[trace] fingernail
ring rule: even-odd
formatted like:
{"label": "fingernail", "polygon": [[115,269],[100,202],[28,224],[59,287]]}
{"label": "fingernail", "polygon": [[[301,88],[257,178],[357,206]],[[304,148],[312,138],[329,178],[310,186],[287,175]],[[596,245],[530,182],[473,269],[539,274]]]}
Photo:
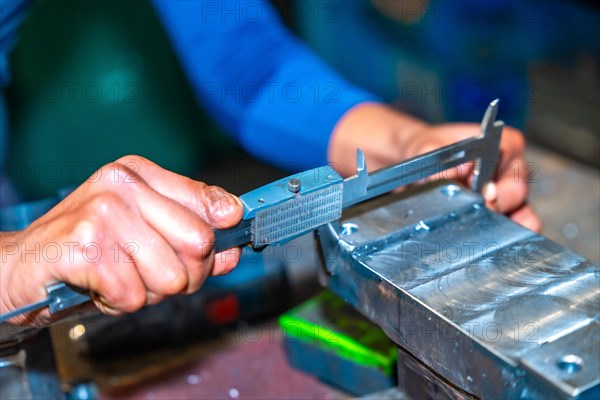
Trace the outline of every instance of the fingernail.
{"label": "fingernail", "polygon": [[242,203],[241,199],[238,199],[240,198],[232,194],[230,194],[231,197],[242,207],[243,207],[243,203]]}
{"label": "fingernail", "polygon": [[210,187],[209,195],[210,203],[222,205],[219,203],[226,201],[230,199],[234,200],[238,205],[243,206],[241,200],[236,196],[228,192],[223,188],[216,186]]}
{"label": "fingernail", "polygon": [[495,183],[491,182],[490,182],[483,186],[483,195],[486,201],[490,202],[494,202],[497,198],[497,192]]}

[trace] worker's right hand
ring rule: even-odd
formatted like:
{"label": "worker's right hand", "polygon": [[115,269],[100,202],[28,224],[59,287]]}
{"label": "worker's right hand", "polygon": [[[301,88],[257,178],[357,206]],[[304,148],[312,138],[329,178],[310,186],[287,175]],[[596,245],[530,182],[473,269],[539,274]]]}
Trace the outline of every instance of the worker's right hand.
{"label": "worker's right hand", "polygon": [[[165,170],[144,158],[136,156],[126,156],[100,169],[89,179],[55,207],[24,230],[1,234],[0,314],[46,298],[45,286],[54,282],[63,281],[92,292],[95,305],[104,313],[113,315],[134,311],[147,304],[157,303],[169,295],[195,292],[208,276],[227,273],[237,264],[240,254],[239,248],[215,254],[213,229],[231,228],[241,220],[243,209],[240,200],[219,187],[207,185]],[[48,310],[13,318],[10,323],[41,326],[51,321]]]}

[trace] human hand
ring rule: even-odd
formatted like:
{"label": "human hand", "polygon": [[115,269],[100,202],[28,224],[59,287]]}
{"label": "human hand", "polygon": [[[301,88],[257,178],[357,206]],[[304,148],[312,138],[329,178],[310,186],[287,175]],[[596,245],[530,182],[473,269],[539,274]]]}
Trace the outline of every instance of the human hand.
{"label": "human hand", "polygon": [[[219,187],[206,185],[163,169],[146,159],[136,156],[127,156],[103,167],[65,199],[23,231],[3,233],[1,237],[2,267],[0,271],[0,312],[4,313],[45,298],[45,286],[53,282],[62,281],[92,291],[94,304],[105,314],[115,315],[136,310],[147,304],[154,304],[171,295],[195,292],[208,276],[225,274],[235,267],[240,257],[240,248],[232,249],[215,255],[213,229],[228,228],[238,223],[243,216],[243,208],[239,199]],[[51,321],[48,310],[12,318],[11,323],[41,326]]]}
{"label": "human hand", "polygon": [[[355,173],[355,156],[356,148],[361,148],[365,155],[368,168],[372,171],[386,166],[480,134],[480,124],[464,123],[430,125],[378,103],[363,103],[349,110],[337,124],[330,140],[328,152],[329,159],[343,176],[349,176]],[[541,228],[540,219],[526,202],[528,189],[527,182],[531,172],[530,167],[523,158],[525,143],[523,136],[518,130],[505,125],[500,145],[500,159],[493,185],[488,185],[484,191],[487,206],[496,211],[509,215],[514,221],[539,232]],[[466,164],[435,176],[466,181],[472,178],[472,164]]]}

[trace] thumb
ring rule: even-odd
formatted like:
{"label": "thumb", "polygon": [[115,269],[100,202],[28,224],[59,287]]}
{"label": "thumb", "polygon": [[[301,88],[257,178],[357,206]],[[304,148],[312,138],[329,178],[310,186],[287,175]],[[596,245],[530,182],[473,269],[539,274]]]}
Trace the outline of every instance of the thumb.
{"label": "thumb", "polygon": [[139,156],[130,156],[121,157],[116,163],[129,171],[132,176],[139,176],[154,190],[166,197],[183,205],[198,215],[214,229],[224,229],[236,225],[241,219],[243,215],[243,206],[240,199],[217,186],[210,186],[164,169],[149,160]]}
{"label": "thumb", "polygon": [[217,186],[213,186],[203,185],[197,191],[197,212],[212,228],[219,229],[225,229],[233,226],[240,222],[243,216],[243,206],[241,200],[236,196]]}

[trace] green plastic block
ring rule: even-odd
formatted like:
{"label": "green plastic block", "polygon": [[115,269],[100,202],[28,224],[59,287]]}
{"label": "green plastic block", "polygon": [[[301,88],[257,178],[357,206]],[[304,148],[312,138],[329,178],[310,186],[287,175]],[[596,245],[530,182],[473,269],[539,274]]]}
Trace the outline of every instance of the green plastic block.
{"label": "green plastic block", "polygon": [[372,323],[335,295],[328,291],[322,293],[280,316],[279,323],[287,342],[299,341],[305,344],[316,345],[327,352],[331,352],[348,361],[364,366],[378,369],[388,376],[393,376],[397,358],[397,347],[384,333],[378,326]]}

